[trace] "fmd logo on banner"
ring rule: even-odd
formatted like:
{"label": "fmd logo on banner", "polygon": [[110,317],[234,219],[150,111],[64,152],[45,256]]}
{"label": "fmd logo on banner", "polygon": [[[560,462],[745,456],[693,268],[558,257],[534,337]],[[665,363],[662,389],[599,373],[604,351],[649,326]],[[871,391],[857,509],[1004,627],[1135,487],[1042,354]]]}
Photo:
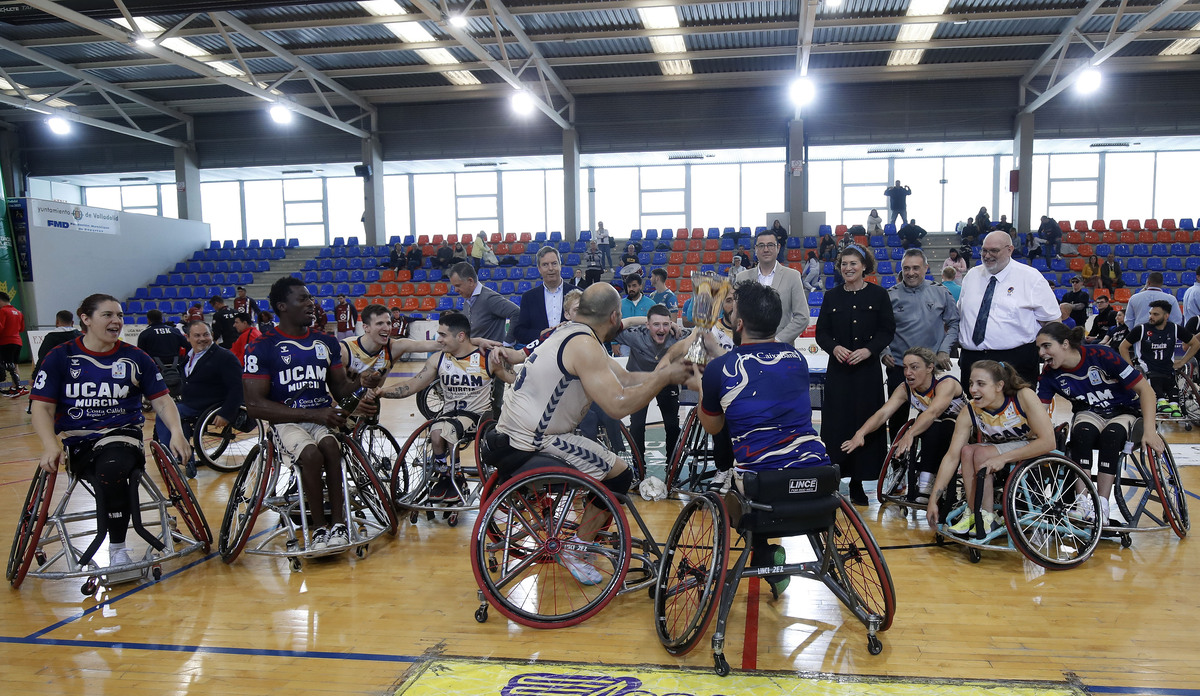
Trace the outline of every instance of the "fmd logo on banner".
{"label": "fmd logo on banner", "polygon": [[110,234],[118,234],[120,225],[120,212],[111,210],[77,205],[39,201],[31,201],[31,225],[93,233]]}

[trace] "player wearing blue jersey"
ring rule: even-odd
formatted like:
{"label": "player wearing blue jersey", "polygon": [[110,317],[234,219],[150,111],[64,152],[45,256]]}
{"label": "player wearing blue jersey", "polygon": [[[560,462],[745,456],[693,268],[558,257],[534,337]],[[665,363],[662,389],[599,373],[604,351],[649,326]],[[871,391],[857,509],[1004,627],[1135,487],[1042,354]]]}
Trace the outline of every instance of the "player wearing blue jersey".
{"label": "player wearing blue jersey", "polygon": [[[774,340],[776,331],[783,317],[782,303],[777,290],[749,280],[735,287],[732,320],[736,347],[726,353],[711,332],[706,332],[703,339],[712,359],[704,368],[701,384],[691,386],[702,393],[699,419],[705,430],[715,436],[727,425],[732,444],[739,488],[742,472],[830,465],[824,445],[812,425],[809,371],[805,358],[794,346]],[[786,564],[783,546],[769,543],[764,534],[755,537],[750,564],[758,567]],[[790,580],[789,576],[769,576],[768,580],[777,594],[785,589]]]}
{"label": "player wearing blue jersey", "polygon": [[65,446],[72,474],[91,483],[97,503],[97,536],[81,561],[86,563],[107,534],[112,567],[132,562],[124,546],[128,524],[138,513],[136,487],[145,465],[142,443],[143,415],[140,402],[145,395],[170,434],[170,449],[183,462],[190,456],[190,447],[182,431],[178,413],[155,362],[144,352],[120,340],[124,316],[118,301],[112,296],[97,293],[84,299],[77,311],[85,334],[50,351],[34,378],[32,394],[32,422],[43,448],[39,466],[51,473],[63,463]]}
{"label": "player wearing blue jersey", "polygon": [[[1070,437],[1070,456],[1090,472],[1094,450],[1098,451],[1097,493],[1101,502],[1101,519],[1108,520],[1108,500],[1118,468],[1121,453],[1139,413],[1143,419],[1142,444],[1160,454],[1164,449],[1163,441],[1155,428],[1155,393],[1146,379],[1109,346],[1084,345],[1084,330],[1078,327],[1073,329],[1055,321],[1041,328],[1035,340],[1041,359],[1046,363],[1037,386],[1037,393],[1043,403],[1050,404],[1056,394],[1070,400],[1073,413]],[[1078,496],[1079,514],[1088,520],[1094,512],[1088,496]]]}
{"label": "player wearing blue jersey", "polygon": [[[354,384],[350,382],[342,365],[339,345],[331,335],[310,330],[318,310],[312,296],[301,280],[285,276],[273,283],[268,299],[279,320],[278,326],[264,334],[247,352],[243,380],[246,407],[250,416],[272,423],[278,450],[282,456],[299,465],[312,529],[306,548],[313,551],[350,543],[345,515],[345,493],[342,482],[340,446],[334,433],[345,424],[346,415],[337,408],[330,392],[340,400],[354,393]],[[323,491],[322,473],[328,485],[333,527],[327,527]],[[373,398],[368,394],[358,412],[372,416],[376,410]]]}

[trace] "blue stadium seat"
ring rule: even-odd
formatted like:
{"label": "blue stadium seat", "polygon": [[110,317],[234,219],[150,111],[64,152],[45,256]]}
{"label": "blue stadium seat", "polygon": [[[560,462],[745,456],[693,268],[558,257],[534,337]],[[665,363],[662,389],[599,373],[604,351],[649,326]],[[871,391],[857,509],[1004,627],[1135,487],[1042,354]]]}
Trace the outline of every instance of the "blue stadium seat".
{"label": "blue stadium seat", "polygon": [[[331,258],[320,258],[315,260],[317,270],[333,270],[334,266],[334,260]],[[307,269],[308,265],[306,264],[305,268]]]}
{"label": "blue stadium seat", "polygon": [[235,249],[247,249],[247,244],[246,240],[242,239],[243,240],[236,240],[235,245]]}
{"label": "blue stadium seat", "polygon": [[177,289],[177,297],[181,299],[191,299],[195,296],[192,288],[185,286]]}
{"label": "blue stadium seat", "polygon": [[530,281],[524,280],[516,284],[516,294],[522,294],[532,289],[534,284]]}
{"label": "blue stadium seat", "polygon": [[1187,244],[1181,243],[1175,243],[1170,246],[1172,256],[1177,256],[1181,257],[1187,255]]}
{"label": "blue stadium seat", "polygon": [[543,243],[547,241],[547,233],[543,232],[538,232],[534,234],[534,241],[538,243]]}
{"label": "blue stadium seat", "polygon": [[[355,269],[350,272],[350,281],[353,283],[363,283],[365,280],[365,276],[362,270]],[[364,294],[362,293],[355,293],[358,294]]]}
{"label": "blue stadium seat", "polygon": [[1043,273],[1049,270],[1049,267],[1045,259],[1039,257],[1034,259],[1031,264],[1035,269]]}
{"label": "blue stadium seat", "polygon": [[1114,252],[1117,257],[1127,258],[1132,256],[1133,254],[1131,246],[1127,244],[1117,244],[1114,249]]}
{"label": "blue stadium seat", "polygon": [[803,248],[808,249],[818,249],[818,239],[814,236],[805,236],[803,240]]}
{"label": "blue stadium seat", "polygon": [[1191,231],[1195,229],[1193,219],[1189,218],[1184,218],[1179,220],[1179,229],[1184,230]]}
{"label": "blue stadium seat", "polygon": [[1138,285],[1139,277],[1138,273],[1127,271],[1122,274],[1122,281],[1128,286],[1132,287]]}
{"label": "blue stadium seat", "polygon": [[348,259],[344,258],[336,258],[332,260],[332,266],[334,270],[347,270],[349,267],[349,263]]}
{"label": "blue stadium seat", "polygon": [[658,229],[650,228],[645,230],[643,239],[648,240],[658,240]]}
{"label": "blue stadium seat", "polygon": [[632,241],[640,241],[642,238],[642,230],[638,229],[631,230],[629,239]]}
{"label": "blue stadium seat", "polygon": [[339,283],[335,285],[335,295],[350,295],[350,285],[347,283]]}
{"label": "blue stadium seat", "polygon": [[173,273],[168,276],[168,282],[170,285],[177,286],[185,284],[184,281],[184,276],[180,274]]}
{"label": "blue stadium seat", "polygon": [[703,273],[716,273],[718,268],[713,264],[702,264],[700,267],[700,271]]}
{"label": "blue stadium seat", "polygon": [[439,312],[451,310],[454,308],[454,300],[449,296],[442,296],[437,303],[436,308]]}
{"label": "blue stadium seat", "polygon": [[345,246],[345,242],[344,238],[339,236],[334,238],[332,246],[337,247]]}
{"label": "blue stadium seat", "polygon": [[652,257],[652,253],[643,251],[637,254],[638,263],[644,266],[646,266],[650,264]]}
{"label": "blue stadium seat", "polygon": [[1171,249],[1170,245],[1163,243],[1157,243],[1152,245],[1150,251],[1150,255],[1157,257],[1166,257],[1171,253]]}
{"label": "blue stadium seat", "polygon": [[335,286],[329,283],[326,283],[319,286],[318,291],[318,295],[322,297],[332,297],[335,293]]}
{"label": "blue stadium seat", "polygon": [[665,266],[668,262],[668,252],[654,252],[652,256],[652,261],[653,265],[658,266]]}
{"label": "blue stadium seat", "polygon": [[345,249],[345,255],[349,258],[356,258],[361,256],[361,251],[360,247],[356,246],[350,246]]}
{"label": "blue stadium seat", "polygon": [[826,276],[824,280],[826,290],[830,290],[834,288],[837,284],[836,279],[831,276]]}
{"label": "blue stadium seat", "polygon": [[515,284],[511,281],[504,281],[499,284],[498,292],[505,295],[510,295],[514,293],[515,289]]}
{"label": "blue stadium seat", "polygon": [[1057,299],[1062,302],[1063,298],[1070,289],[1068,288],[1055,288],[1054,293]]}
{"label": "blue stadium seat", "polygon": [[425,282],[429,280],[429,271],[425,269],[418,269],[412,272],[412,282],[416,283],[419,282]]}
{"label": "blue stadium seat", "polygon": [[562,241],[562,237],[561,232],[557,231],[552,231],[549,236],[549,242],[558,242]]}
{"label": "blue stadium seat", "polygon": [[1164,287],[1177,287],[1180,285],[1179,274],[1171,271],[1167,271],[1163,273],[1164,283]]}
{"label": "blue stadium seat", "polygon": [[731,238],[721,238],[719,247],[721,251],[732,251],[736,249],[735,241]]}
{"label": "blue stadium seat", "polygon": [[349,283],[349,272],[346,270],[334,270],[334,283]]}
{"label": "blue stadium seat", "polygon": [[900,261],[903,257],[904,250],[898,247],[890,249],[890,258],[894,261]]}
{"label": "blue stadium seat", "polygon": [[303,271],[303,275],[302,280],[307,284],[313,284],[318,282],[318,273],[315,271]]}
{"label": "blue stadium seat", "polygon": [[739,237],[746,237],[748,238],[753,236],[752,233],[751,228],[746,226],[739,227],[738,233]]}
{"label": "blue stadium seat", "polygon": [[362,259],[360,258],[351,258],[347,260],[347,264],[348,268],[352,270],[359,269],[363,268]]}
{"label": "blue stadium seat", "polygon": [[880,278],[881,283],[881,287],[885,289],[889,289],[896,285],[897,281],[895,275],[887,275]]}
{"label": "blue stadium seat", "polygon": [[[669,240],[673,239],[674,235],[673,230],[669,229],[661,229],[659,234],[660,236],[660,240]],[[590,233],[588,233],[589,237],[590,239]]]}
{"label": "blue stadium seat", "polygon": [[[532,266],[525,269],[521,277],[528,280],[536,280],[540,278],[539,272],[536,266]],[[562,274],[564,278],[572,277],[565,272],[565,265]],[[513,271],[519,271],[519,269],[514,268]]]}
{"label": "blue stadium seat", "polygon": [[326,247],[319,249],[317,254],[317,258],[321,259],[326,258],[333,258],[332,250]]}
{"label": "blue stadium seat", "polygon": [[1106,258],[1112,251],[1112,245],[1108,244],[1100,244],[1095,247],[1095,254],[1102,260]]}
{"label": "blue stadium seat", "polygon": [[1185,262],[1185,267],[1190,271],[1195,271],[1200,270],[1200,257],[1196,256],[1189,256]]}
{"label": "blue stadium seat", "polygon": [[195,274],[183,274],[182,277],[182,285],[189,286],[193,286],[199,283]]}
{"label": "blue stadium seat", "polygon": [[350,295],[354,297],[360,297],[365,295],[367,291],[366,285],[362,283],[356,283],[351,285]]}
{"label": "blue stadium seat", "polygon": [[140,287],[135,290],[134,298],[140,300],[149,299],[150,293],[148,289],[144,287]]}
{"label": "blue stadium seat", "polygon": [[344,258],[348,257],[348,255],[346,247],[335,247],[331,249],[331,253],[334,258]]}
{"label": "blue stadium seat", "polygon": [[720,234],[718,228],[708,228],[706,235],[706,239],[720,239]]}
{"label": "blue stadium seat", "polygon": [[242,273],[237,283],[243,286],[253,284],[253,275],[250,273]]}
{"label": "blue stadium seat", "polygon": [[1041,274],[1047,281],[1053,285],[1058,285],[1058,274],[1051,272],[1045,272]]}
{"label": "blue stadium seat", "polygon": [[349,237],[347,241],[347,245],[351,247],[355,247],[359,246],[359,239],[355,236],[353,237]]}
{"label": "blue stadium seat", "polygon": [[818,307],[822,304],[824,292],[820,291],[814,291],[808,295],[808,299],[809,305],[814,307]]}
{"label": "blue stadium seat", "polygon": [[1153,257],[1146,260],[1146,269],[1150,271],[1161,271],[1165,270],[1165,264],[1162,258]]}
{"label": "blue stadium seat", "polygon": [[1137,272],[1142,272],[1146,270],[1146,262],[1144,259],[1137,257],[1131,257],[1125,265],[1126,270],[1129,270]]}
{"label": "blue stadium seat", "polygon": [[186,273],[189,265],[185,262],[177,262],[174,267],[173,270],[174,273]]}
{"label": "blue stadium seat", "polygon": [[318,275],[319,275],[319,282],[324,283],[332,283],[334,280],[334,272],[331,270],[321,270]]}
{"label": "blue stadium seat", "polygon": [[[1051,264],[1051,268],[1053,271],[1061,273],[1070,270],[1065,259],[1057,258],[1052,260]],[[980,258],[977,254],[975,258]]]}
{"label": "blue stadium seat", "polygon": [[504,269],[493,269],[489,267],[481,267],[477,272],[477,279],[480,281],[485,281],[493,279],[493,270],[500,271]]}
{"label": "blue stadium seat", "polygon": [[832,227],[829,225],[819,225],[819,236],[823,236],[828,234],[832,234]]}
{"label": "blue stadium seat", "polygon": [[163,289],[163,299],[178,299],[178,288],[172,286],[168,286]]}
{"label": "blue stadium seat", "polygon": [[802,247],[802,242],[801,238],[793,236],[789,236],[786,241],[785,245],[787,249],[798,249]]}
{"label": "blue stadium seat", "polygon": [[416,243],[416,237],[410,234],[405,236],[403,240],[403,244],[407,246]]}
{"label": "blue stadium seat", "polygon": [[571,252],[572,246],[570,242],[564,241],[558,241],[557,248],[560,254],[565,254]]}
{"label": "blue stadium seat", "polygon": [[885,240],[883,236],[871,236],[869,239],[871,247],[885,247]]}
{"label": "blue stadium seat", "polygon": [[890,261],[879,261],[877,265],[877,273],[883,275],[892,275],[894,272]]}
{"label": "blue stadium seat", "polygon": [[1132,252],[1135,256],[1146,257],[1151,256],[1150,245],[1144,244],[1135,244],[1132,248]]}
{"label": "blue stadium seat", "polygon": [[571,266],[576,266],[580,265],[581,261],[580,254],[576,253],[567,254],[566,261],[566,265]]}
{"label": "blue stadium seat", "polygon": [[142,302],[137,300],[131,300],[126,302],[125,310],[127,313],[134,314],[139,314],[143,313]]}
{"label": "blue stadium seat", "polygon": [[306,272],[300,271],[296,271],[289,274],[291,277],[295,278],[304,282],[304,273]]}
{"label": "blue stadium seat", "polygon": [[1180,272],[1184,270],[1184,259],[1177,257],[1173,257],[1165,260],[1165,266],[1166,270]]}
{"label": "blue stadium seat", "polygon": [[221,248],[221,242],[214,240],[210,241],[209,248],[215,250]]}
{"label": "blue stadium seat", "polygon": [[833,262],[824,262],[823,268],[823,272],[825,276],[830,276],[834,274],[834,266]]}
{"label": "blue stadium seat", "polygon": [[1196,271],[1190,270],[1188,271],[1184,271],[1180,276],[1181,284],[1185,286],[1194,285],[1197,279]]}
{"label": "blue stadium seat", "polygon": [[365,272],[365,282],[370,283],[375,283],[380,282],[381,278],[381,272],[377,269],[371,269],[366,271]]}
{"label": "blue stadium seat", "polygon": [[895,225],[891,223],[884,225],[884,231],[885,235],[889,236],[893,236],[897,234],[897,229]]}
{"label": "blue stadium seat", "polygon": [[270,239],[262,239],[260,247],[264,249],[273,249],[274,245],[274,241]]}
{"label": "blue stadium seat", "polygon": [[224,240],[222,243],[222,249],[229,250],[234,249],[234,242],[231,240]]}
{"label": "blue stadium seat", "polygon": [[646,252],[650,252],[654,251],[655,245],[654,241],[649,240],[645,240],[641,242],[640,250]]}

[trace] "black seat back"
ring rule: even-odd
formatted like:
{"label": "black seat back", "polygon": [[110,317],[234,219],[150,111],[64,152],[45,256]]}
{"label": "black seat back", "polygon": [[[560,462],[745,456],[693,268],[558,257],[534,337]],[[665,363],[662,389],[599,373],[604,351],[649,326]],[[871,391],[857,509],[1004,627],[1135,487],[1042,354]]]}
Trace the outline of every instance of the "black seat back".
{"label": "black seat back", "polygon": [[834,513],[841,504],[837,495],[841,471],[834,465],[743,473],[742,479],[743,489],[748,500],[757,504],[770,506],[770,510],[747,509],[737,524],[739,530],[774,536],[793,536],[826,529],[833,523]]}

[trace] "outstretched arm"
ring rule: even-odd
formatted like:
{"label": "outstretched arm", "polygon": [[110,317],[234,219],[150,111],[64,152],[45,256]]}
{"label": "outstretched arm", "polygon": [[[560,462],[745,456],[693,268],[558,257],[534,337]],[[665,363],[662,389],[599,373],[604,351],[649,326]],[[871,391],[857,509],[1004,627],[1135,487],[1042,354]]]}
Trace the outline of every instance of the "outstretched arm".
{"label": "outstretched arm", "polygon": [[969,408],[964,408],[957,417],[955,428],[950,445],[940,464],[929,498],[927,509],[927,520],[931,527],[936,527],[939,519],[938,502],[945,492],[959,465],[962,448],[968,443],[973,429]]}
{"label": "outstretched arm", "polygon": [[442,354],[438,352],[430,356],[416,375],[389,388],[377,390],[377,397],[382,398],[397,399],[406,397],[416,393],[430,384],[436,379],[438,363]]}
{"label": "outstretched arm", "polygon": [[640,379],[632,379],[629,373],[611,360],[596,340],[573,340],[567,344],[562,359],[568,373],[579,377],[586,393],[612,418],[622,418],[646,406],[666,385],[683,383],[689,376],[688,370],[680,363],[674,363],[665,368],[646,373],[639,373]]}
{"label": "outstretched arm", "polygon": [[891,418],[907,401],[907,392],[903,384],[895,389],[885,404],[872,415],[854,434],[850,439],[841,444],[841,449],[846,453],[852,452],[859,447],[863,446],[865,442],[865,436],[875,431]]}

